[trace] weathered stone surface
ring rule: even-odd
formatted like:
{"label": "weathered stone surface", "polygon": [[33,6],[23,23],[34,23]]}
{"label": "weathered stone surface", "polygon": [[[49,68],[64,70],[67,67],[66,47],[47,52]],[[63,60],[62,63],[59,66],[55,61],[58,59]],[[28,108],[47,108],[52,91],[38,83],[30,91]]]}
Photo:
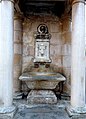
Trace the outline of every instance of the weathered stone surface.
{"label": "weathered stone surface", "polygon": [[61,33],[51,33],[51,37],[50,42],[51,45],[61,45],[62,43],[62,39],[61,41],[62,38]]}
{"label": "weathered stone surface", "polygon": [[14,30],[20,31],[21,33],[22,29],[22,24],[21,26],[22,20],[20,19],[15,19],[14,22]]}
{"label": "weathered stone surface", "polygon": [[14,68],[14,77],[16,77],[21,74],[21,65],[15,65]]}
{"label": "weathered stone surface", "polygon": [[25,56],[24,58],[23,56],[22,63],[23,63],[22,66],[22,70],[23,72],[25,68],[31,64],[33,60],[33,56]]}
{"label": "weathered stone surface", "polygon": [[11,117],[6,115],[0,114],[0,119],[11,119]]}
{"label": "weathered stone surface", "polygon": [[20,80],[25,82],[28,88],[33,89],[38,89],[36,90],[41,89],[39,90],[44,89],[45,91],[45,89],[49,90],[47,89],[55,89],[55,88],[58,84],[59,82],[64,81],[66,80],[64,76],[59,73],[45,72],[34,72],[30,71],[32,72],[27,72],[22,74],[19,78]]}
{"label": "weathered stone surface", "polygon": [[29,44],[27,45],[32,46],[34,45],[35,38],[34,40],[34,33],[33,31],[30,35],[30,31],[29,33],[27,32],[23,32],[23,40],[24,38],[23,44],[27,44],[25,45]]}
{"label": "weathered stone surface", "polygon": [[14,33],[14,43],[22,43],[22,32],[15,30]]}
{"label": "weathered stone surface", "polygon": [[[84,107],[85,105],[85,64],[84,60],[85,54],[84,55],[85,47],[85,26],[84,28],[85,24],[85,19],[84,12],[85,8],[84,4],[84,0],[83,1],[83,2],[78,4],[74,4],[72,7],[72,51],[71,55],[72,53],[71,57],[72,55],[71,60],[71,85],[72,83],[71,87],[72,85],[71,90],[71,104],[72,106],[77,108],[78,107]],[[77,9],[77,13],[76,15],[76,11]]]}
{"label": "weathered stone surface", "polygon": [[23,63],[25,63],[29,64],[29,61],[30,63],[33,58],[33,56],[27,56],[29,57],[25,56],[27,57],[23,57]]}
{"label": "weathered stone surface", "polygon": [[14,76],[13,85],[14,91],[13,89],[14,93],[16,91],[20,91],[20,84],[21,84],[19,80],[18,79],[21,73],[22,69],[22,53],[23,49],[22,44],[23,43],[22,40],[23,31],[22,33],[23,29],[22,24],[23,18],[22,20],[22,15],[15,13],[14,18]]}
{"label": "weathered stone surface", "polygon": [[53,104],[57,103],[57,99],[53,91],[49,90],[31,90],[30,93],[29,93],[27,98],[28,104]]}
{"label": "weathered stone surface", "polygon": [[28,44],[23,44],[23,50],[24,48],[23,52],[23,56],[29,56],[30,52],[29,49],[30,49]]}
{"label": "weathered stone surface", "polygon": [[31,46],[27,44],[24,44],[23,47],[24,51],[23,49],[23,56],[28,56],[31,55],[29,56],[34,56],[34,46]]}
{"label": "weathered stone surface", "polygon": [[3,107],[5,106],[1,107],[0,108],[0,114],[4,114],[13,112],[16,108],[15,106]]}
{"label": "weathered stone surface", "polygon": [[22,45],[20,44],[14,44],[14,53],[17,54],[22,54]]}
{"label": "weathered stone surface", "polygon": [[62,30],[65,31],[72,31],[72,21],[71,23],[70,17],[65,15],[63,19],[62,18],[63,28]]}
{"label": "weathered stone surface", "polygon": [[[34,35],[37,31],[37,28],[39,24],[46,24],[48,27],[49,33],[51,34],[50,45],[50,57],[52,61],[53,66],[55,67],[55,71],[58,72],[63,73],[63,69],[64,67],[68,67],[69,68],[71,63],[70,63],[71,47],[71,26],[70,22],[71,23],[69,18],[67,17],[65,17],[63,22],[61,22],[63,21],[54,16],[47,16],[43,17],[39,16],[40,17],[33,16],[31,17],[29,18],[31,19],[25,19],[23,23],[23,55],[22,70],[23,72],[25,68],[30,65],[33,60],[34,56],[35,40]],[[35,22],[34,20],[35,18]]]}
{"label": "weathered stone surface", "polygon": [[13,119],[14,116],[17,110],[17,107],[15,106],[12,106],[8,107],[0,107],[0,119]]}
{"label": "weathered stone surface", "polygon": [[17,64],[17,65],[14,66],[14,73],[13,86],[13,92],[20,91],[21,86],[21,82],[19,81],[19,77],[21,74],[21,72],[22,66]]}
{"label": "weathered stone surface", "polygon": [[65,91],[69,93],[71,92],[71,68],[65,68],[67,67],[63,68],[63,74],[66,78],[66,80],[64,86]]}
{"label": "weathered stone surface", "polygon": [[71,56],[63,56],[63,67],[67,67],[67,68],[71,67]]}
{"label": "weathered stone surface", "polygon": [[50,57],[52,55],[53,56],[57,55],[58,56],[62,54],[62,45],[51,45],[50,50]]}
{"label": "weathered stone surface", "polygon": [[28,105],[26,101],[27,100],[19,100],[18,102],[18,100],[15,102],[18,107],[18,110],[14,118],[12,119],[70,119],[68,116],[67,112],[65,111],[66,101],[60,100],[58,100],[58,103],[53,105],[54,104],[44,104],[40,105],[42,104],[38,105]]}
{"label": "weathered stone surface", "polygon": [[66,82],[70,85],[71,85],[71,68],[63,68],[63,73],[66,77],[67,78]]}
{"label": "weathered stone surface", "polygon": [[66,44],[62,45],[62,55],[71,55],[71,45],[69,44]]}
{"label": "weathered stone surface", "polygon": [[68,114],[71,118],[72,119],[85,119],[86,117],[86,106],[82,107],[78,107],[76,108],[72,107],[69,103],[66,108],[66,110]]}
{"label": "weathered stone surface", "polygon": [[[51,44],[50,47],[53,45],[57,46],[57,44],[58,44],[60,48],[61,40],[61,32],[60,28],[62,27],[62,24],[60,24],[59,19],[51,17],[47,17],[47,15],[45,18],[41,17],[38,17],[33,16],[33,17],[30,17],[32,18],[28,20],[26,19],[23,24],[23,62],[23,68],[26,67],[26,66],[28,63],[32,58],[25,58],[27,57],[32,57],[33,56],[34,58],[34,46],[35,42],[34,35],[36,31],[37,33],[37,29],[38,25],[43,23],[44,25],[44,21],[46,21],[45,23],[48,27],[50,34],[51,32],[52,37],[50,43]],[[57,51],[55,50],[55,54],[60,54],[58,50]],[[34,18],[35,17],[35,18],[36,19],[34,23]],[[24,61],[25,60],[28,59],[30,60]],[[54,48],[56,49],[57,47]],[[55,61],[54,63],[56,63]],[[27,56],[25,57],[24,56]]]}
{"label": "weathered stone surface", "polygon": [[62,67],[62,56],[54,55],[55,56],[51,56],[52,62],[54,65],[54,62],[57,67]]}
{"label": "weathered stone surface", "polygon": [[50,24],[50,32],[52,33],[56,33],[61,32],[61,27],[59,23],[59,20],[58,22],[54,22]]}
{"label": "weathered stone surface", "polygon": [[2,100],[4,104],[4,106],[7,106],[5,107],[12,105],[12,97],[13,99],[12,94],[13,86],[12,81],[13,83],[13,31],[14,33],[13,28],[13,22],[14,6],[13,2],[7,1],[0,1],[0,100]]}
{"label": "weathered stone surface", "polygon": [[65,44],[70,44],[71,46],[71,32],[63,32],[62,35],[62,43]]}
{"label": "weathered stone surface", "polygon": [[22,61],[22,55],[16,54],[14,54],[14,65],[21,65]]}

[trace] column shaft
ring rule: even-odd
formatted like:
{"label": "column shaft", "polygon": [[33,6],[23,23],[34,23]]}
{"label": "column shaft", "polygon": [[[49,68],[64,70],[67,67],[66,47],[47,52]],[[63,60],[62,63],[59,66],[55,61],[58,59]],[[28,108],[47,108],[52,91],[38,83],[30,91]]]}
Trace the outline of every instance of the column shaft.
{"label": "column shaft", "polygon": [[5,1],[2,0],[0,4],[0,12],[1,10],[0,17],[0,82],[2,82],[2,90],[0,90],[1,93],[0,94],[2,95],[3,101],[5,108],[6,106],[10,106],[12,105],[13,95],[12,97],[13,93],[13,21],[14,5],[12,1],[7,1],[3,0]]}
{"label": "column shaft", "polygon": [[[2,92],[3,88],[2,90],[3,84],[3,79],[2,81],[3,77],[4,76],[0,75],[0,104],[3,103],[3,99],[2,95],[4,93]],[[1,38],[1,33],[2,35],[1,30],[2,32],[1,28],[0,26],[0,56],[1,58],[1,51],[2,53],[1,48],[1,41],[2,43]],[[0,3],[0,16],[1,14],[1,1]],[[2,71],[0,66],[0,74],[2,74]],[[1,27],[1,15],[0,17],[0,25]],[[0,60],[0,65],[3,65],[1,63],[3,62]]]}
{"label": "column shaft", "polygon": [[76,1],[76,3],[74,0],[74,3],[72,7],[72,53],[71,64],[72,62],[71,67],[71,105],[74,107],[84,107],[85,103],[85,65],[84,61],[85,55],[85,23],[84,25],[85,21],[84,19],[85,19],[84,11],[85,7],[84,4],[84,0],[81,1],[77,0]]}

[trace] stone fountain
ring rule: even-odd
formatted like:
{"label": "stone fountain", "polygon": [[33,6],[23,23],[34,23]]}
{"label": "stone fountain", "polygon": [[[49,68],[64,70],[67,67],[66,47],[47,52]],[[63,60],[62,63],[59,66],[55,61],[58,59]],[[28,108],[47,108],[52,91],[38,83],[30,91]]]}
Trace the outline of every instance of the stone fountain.
{"label": "stone fountain", "polygon": [[48,27],[44,24],[40,24],[37,28],[37,33],[35,35],[35,56],[33,62],[33,64],[31,66],[27,67],[23,73],[19,78],[20,80],[25,82],[29,89],[31,89],[30,93],[28,95],[27,100],[29,104],[53,104],[57,103],[57,98],[56,96],[52,90],[57,86],[59,82],[64,81],[66,80],[64,76],[59,73],[55,72],[54,71],[52,67],[50,66],[51,60],[49,55],[50,47],[49,48],[50,44],[50,40],[51,36],[48,31]]}

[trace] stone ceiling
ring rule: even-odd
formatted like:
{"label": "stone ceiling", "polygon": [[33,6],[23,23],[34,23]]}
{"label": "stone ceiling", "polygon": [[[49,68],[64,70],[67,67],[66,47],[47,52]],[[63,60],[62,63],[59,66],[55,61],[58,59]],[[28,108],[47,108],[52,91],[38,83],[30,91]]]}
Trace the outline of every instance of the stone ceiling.
{"label": "stone ceiling", "polygon": [[64,0],[45,0],[47,1],[43,0],[34,0],[36,1],[32,0],[19,0],[18,4],[21,11],[24,15],[24,16],[35,15],[46,15],[53,14],[59,17],[61,17],[61,16],[64,12],[66,4],[66,1]]}

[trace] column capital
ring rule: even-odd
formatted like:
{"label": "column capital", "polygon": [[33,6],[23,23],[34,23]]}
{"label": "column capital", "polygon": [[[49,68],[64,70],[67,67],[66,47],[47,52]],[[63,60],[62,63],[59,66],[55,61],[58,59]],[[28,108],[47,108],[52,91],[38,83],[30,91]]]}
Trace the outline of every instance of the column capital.
{"label": "column capital", "polygon": [[84,3],[85,5],[85,0],[72,0],[72,5],[76,4],[77,3]]}
{"label": "column capital", "polygon": [[9,1],[13,3],[14,3],[14,0],[0,0],[0,2],[5,1]]}

